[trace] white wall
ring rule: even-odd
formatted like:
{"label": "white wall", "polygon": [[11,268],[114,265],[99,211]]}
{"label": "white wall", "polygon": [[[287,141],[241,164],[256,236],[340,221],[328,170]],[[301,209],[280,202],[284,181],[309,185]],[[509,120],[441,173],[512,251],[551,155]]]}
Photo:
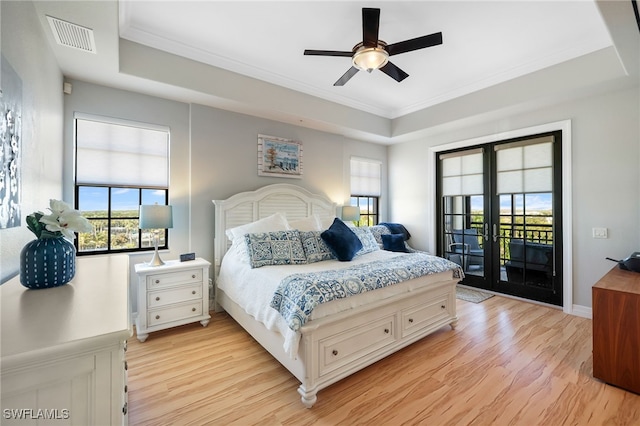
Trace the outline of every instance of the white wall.
{"label": "white wall", "polygon": [[46,211],[50,198],[62,199],[63,143],[63,108],[62,75],[53,56],[31,2],[1,1],[0,5],[1,17],[1,53],[8,61],[22,81],[22,136],[21,145],[22,163],[21,226],[7,229],[0,229],[0,283],[19,273],[19,255],[23,246],[36,237],[26,228],[25,217],[35,211]]}
{"label": "white wall", "polygon": [[[191,194],[193,249],[213,262],[214,206],[211,200],[227,198],[237,192],[251,190],[273,183],[288,183],[301,186],[315,193],[323,193],[339,204],[349,201],[349,160],[351,156],[361,156],[380,160],[386,172],[387,150],[386,146],[347,139],[341,136],[200,105],[192,105],[192,190]],[[302,141],[303,148],[303,177],[298,179],[263,177],[257,175],[257,134],[263,134]],[[387,207],[386,201],[381,209],[381,217],[386,219]],[[383,198],[387,200],[386,185],[383,189]]]}
{"label": "white wall", "polygon": [[[168,126],[171,132],[170,157],[170,203],[174,209],[174,226],[169,232],[169,250],[161,254],[163,259],[177,259],[180,253],[191,252],[213,263],[214,207],[212,200],[226,198],[237,192],[255,189],[272,183],[283,182],[299,185],[312,191],[326,194],[340,205],[349,199],[349,159],[352,154],[381,160],[386,171],[387,147],[349,139],[336,135],[200,105],[184,103],[111,88],[77,80],[68,80],[72,85],[72,94],[65,96],[64,111],[65,142],[67,149],[65,164],[73,165],[73,113],[78,112]],[[257,137],[258,133],[299,140],[303,143],[303,179],[270,178],[257,176]],[[150,260],[152,254],[131,254],[131,298],[134,313],[138,307],[134,284],[138,281],[132,268],[134,264]],[[64,171],[64,194],[72,200],[74,184],[73,167],[69,166]],[[380,214],[386,218],[386,202]]]}
{"label": "white wall", "polygon": [[[426,197],[433,182],[435,172],[428,163],[429,148],[474,138],[565,120],[572,121],[572,146],[573,266],[573,303],[580,306],[591,307],[591,286],[613,266],[605,257],[622,258],[640,249],[640,130],[639,126],[640,108],[640,95],[637,87],[560,103],[524,113],[508,109],[501,111],[497,117],[469,125],[463,121],[451,124],[446,132],[390,147],[389,152],[389,171],[390,214],[394,221],[404,222],[411,230],[413,244],[420,248],[434,250],[428,244],[435,230],[435,219],[431,216],[425,221],[431,200]],[[609,239],[592,239],[592,227],[605,227],[609,229]]]}

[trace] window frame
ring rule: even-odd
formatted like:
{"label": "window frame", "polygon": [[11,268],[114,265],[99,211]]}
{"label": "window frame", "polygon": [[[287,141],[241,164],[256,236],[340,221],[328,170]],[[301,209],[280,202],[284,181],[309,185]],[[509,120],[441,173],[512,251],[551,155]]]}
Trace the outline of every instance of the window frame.
{"label": "window frame", "polygon": [[[164,205],[169,205],[170,137],[170,129],[166,126],[160,126],[152,124],[112,118],[81,113],[74,113],[74,191],[75,207],[78,211],[82,202],[80,193],[82,188],[102,188],[107,190],[107,196],[106,217],[88,217],[81,210],[81,213],[91,221],[107,221],[106,233],[107,237],[106,248],[93,250],[80,250],[80,234],[77,233],[77,237],[74,242],[77,256],[99,255],[121,253],[146,252],[155,250],[153,243],[149,247],[143,246],[143,230],[138,228],[137,247],[127,248],[111,248],[113,229],[112,222],[118,220],[134,220],[137,228],[139,221],[139,207],[142,203],[144,191],[164,191]],[[158,186],[112,183],[86,182],[78,183],[78,125],[78,120],[87,120],[120,126],[126,126],[157,131],[167,132],[167,186]],[[113,190],[130,189],[137,191],[138,209],[134,216],[115,216],[119,210],[113,210]],[[165,228],[164,235],[160,232],[158,249],[169,249],[169,231]]]}
{"label": "window frame", "polygon": [[[350,205],[358,207],[360,214],[360,220],[356,221],[356,226],[373,226],[378,224],[380,219],[380,211],[379,209],[382,185],[382,161],[376,159],[353,156],[350,159]],[[378,180],[372,183],[374,177]]]}
{"label": "window frame", "polygon": [[[357,222],[356,226],[373,226],[379,223],[379,196],[363,195],[351,195],[350,205],[358,207],[360,214],[360,218]],[[369,206],[373,206],[373,211],[369,210]],[[363,204],[362,201],[366,201]]]}

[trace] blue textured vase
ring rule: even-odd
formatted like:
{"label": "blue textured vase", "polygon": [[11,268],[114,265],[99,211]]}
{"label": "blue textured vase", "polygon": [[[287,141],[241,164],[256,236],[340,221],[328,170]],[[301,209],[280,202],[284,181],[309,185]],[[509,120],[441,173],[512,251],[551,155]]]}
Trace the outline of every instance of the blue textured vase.
{"label": "blue textured vase", "polygon": [[34,240],[30,242],[22,249],[20,257],[20,281],[23,286],[32,289],[40,289],[56,287],[63,285],[71,281],[75,274],[75,265],[76,253],[74,245],[62,236],[58,238],[47,238]]}

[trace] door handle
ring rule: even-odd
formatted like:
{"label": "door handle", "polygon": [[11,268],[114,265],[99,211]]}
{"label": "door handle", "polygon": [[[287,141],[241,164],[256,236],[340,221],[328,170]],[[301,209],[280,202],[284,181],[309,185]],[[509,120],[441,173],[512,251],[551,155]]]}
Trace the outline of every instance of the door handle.
{"label": "door handle", "polygon": [[496,242],[498,241],[497,225],[494,222],[493,227],[493,241]]}
{"label": "door handle", "polygon": [[489,225],[490,224],[486,223],[484,225],[484,237],[485,241],[489,241]]}

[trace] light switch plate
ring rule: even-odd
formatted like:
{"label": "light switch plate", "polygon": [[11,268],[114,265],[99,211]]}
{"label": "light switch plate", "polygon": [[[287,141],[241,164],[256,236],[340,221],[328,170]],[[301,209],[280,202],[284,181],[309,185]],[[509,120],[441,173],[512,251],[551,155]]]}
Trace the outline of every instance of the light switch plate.
{"label": "light switch plate", "polygon": [[596,239],[604,239],[608,238],[608,232],[607,228],[597,227],[593,227],[592,230],[593,238]]}

